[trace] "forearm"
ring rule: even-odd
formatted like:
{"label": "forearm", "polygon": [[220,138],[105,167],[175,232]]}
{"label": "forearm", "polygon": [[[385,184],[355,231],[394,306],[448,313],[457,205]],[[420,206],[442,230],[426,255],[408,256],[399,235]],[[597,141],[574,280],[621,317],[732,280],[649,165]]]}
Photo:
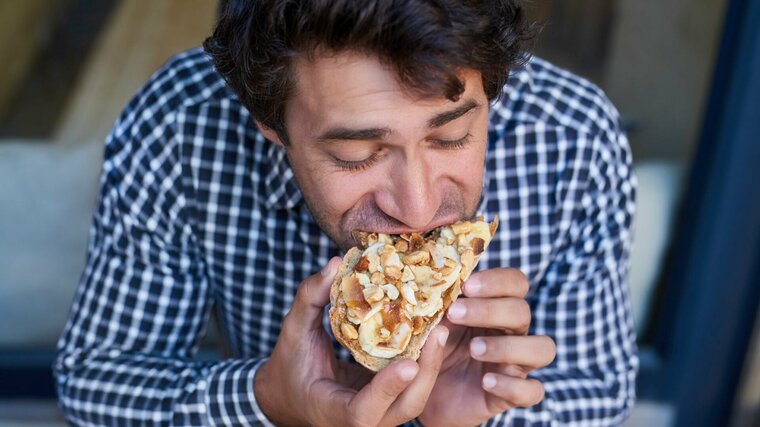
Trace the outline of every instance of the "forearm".
{"label": "forearm", "polygon": [[217,426],[270,425],[257,403],[254,391],[254,377],[263,359],[228,360],[219,362],[201,362],[184,359],[173,359],[152,355],[128,353],[105,349],[72,354],[61,352],[54,367],[61,408],[68,421],[76,425],[210,425]]}

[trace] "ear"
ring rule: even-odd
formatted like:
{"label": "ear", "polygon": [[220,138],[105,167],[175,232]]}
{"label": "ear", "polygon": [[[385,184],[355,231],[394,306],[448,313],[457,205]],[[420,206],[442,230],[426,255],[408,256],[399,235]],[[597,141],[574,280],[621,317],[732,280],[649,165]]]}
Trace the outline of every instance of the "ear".
{"label": "ear", "polygon": [[284,146],[283,142],[280,138],[276,131],[264,125],[260,122],[258,120],[254,120],[256,125],[258,129],[266,139],[274,143],[279,145]]}

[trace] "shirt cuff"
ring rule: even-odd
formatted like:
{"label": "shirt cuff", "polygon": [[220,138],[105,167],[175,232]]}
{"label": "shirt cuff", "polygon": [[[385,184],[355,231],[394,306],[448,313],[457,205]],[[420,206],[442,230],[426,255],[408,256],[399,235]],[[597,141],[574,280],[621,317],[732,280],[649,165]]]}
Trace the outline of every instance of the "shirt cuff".
{"label": "shirt cuff", "polygon": [[210,425],[233,426],[257,426],[276,427],[268,418],[258,404],[254,390],[254,381],[257,371],[269,358],[235,361],[225,365],[216,371],[209,380],[205,398]]}

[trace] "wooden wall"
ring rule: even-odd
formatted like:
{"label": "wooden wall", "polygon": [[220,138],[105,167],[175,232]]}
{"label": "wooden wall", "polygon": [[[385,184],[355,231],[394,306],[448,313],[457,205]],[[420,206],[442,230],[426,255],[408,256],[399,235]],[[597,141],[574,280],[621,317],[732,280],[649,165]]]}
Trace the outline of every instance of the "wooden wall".
{"label": "wooden wall", "polygon": [[61,120],[55,138],[64,144],[76,144],[92,138],[100,139],[104,138],[118,115],[131,97],[145,82],[171,55],[199,45],[211,32],[216,14],[217,2],[212,0],[122,0],[93,50],[78,83],[74,94]]}

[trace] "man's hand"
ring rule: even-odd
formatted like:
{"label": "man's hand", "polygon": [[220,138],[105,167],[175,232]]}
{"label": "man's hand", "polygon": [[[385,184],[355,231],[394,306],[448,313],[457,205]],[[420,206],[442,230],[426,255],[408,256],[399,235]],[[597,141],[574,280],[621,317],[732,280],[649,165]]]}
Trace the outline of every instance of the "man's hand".
{"label": "man's hand", "polygon": [[324,308],[329,301],[329,293],[340,259],[334,257],[321,273],[309,277],[299,287],[292,309],[285,318],[281,332],[271,357],[257,372],[254,386],[257,400],[264,413],[278,425],[355,426],[391,426],[401,424],[418,416],[424,408],[441,366],[448,330],[439,326],[431,335],[418,362],[403,360],[386,367],[372,377],[369,371],[339,363],[335,358],[329,338],[322,324]]}
{"label": "man's hand", "polygon": [[431,426],[452,426],[477,425],[512,407],[528,407],[540,402],[544,395],[544,387],[538,380],[526,378],[529,372],[547,365],[553,361],[556,354],[556,348],[552,339],[545,336],[527,336],[531,318],[529,304],[523,299],[528,290],[528,279],[516,269],[493,269],[472,275],[463,288],[465,298],[458,299],[448,310],[447,319],[441,323],[447,325],[451,332],[445,352],[445,359],[435,386],[420,419],[423,424]]}

